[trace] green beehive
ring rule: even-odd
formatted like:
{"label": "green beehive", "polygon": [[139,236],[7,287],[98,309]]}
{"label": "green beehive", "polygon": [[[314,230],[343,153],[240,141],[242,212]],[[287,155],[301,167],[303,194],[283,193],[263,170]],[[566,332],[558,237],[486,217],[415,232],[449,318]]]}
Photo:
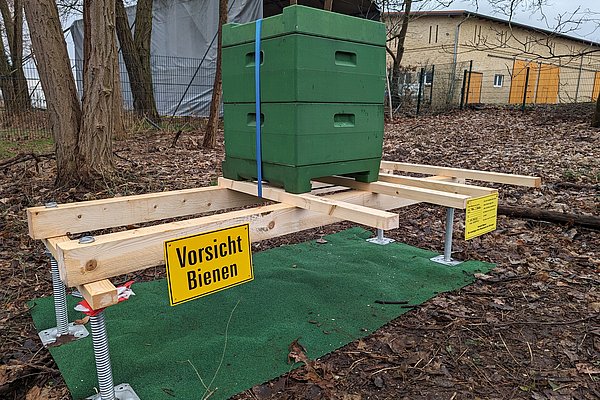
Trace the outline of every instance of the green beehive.
{"label": "green beehive", "polygon": [[[261,36],[261,99],[262,159],[263,179],[284,186],[286,191],[297,193],[310,191],[310,179],[330,175],[350,175],[361,181],[370,182],[377,179],[383,139],[383,100],[385,84],[385,29],[384,24],[302,6],[285,7],[283,14],[264,19]],[[223,176],[233,179],[255,179],[257,175],[255,143],[256,118],[255,109],[255,55],[254,50],[255,22],[241,25],[228,23],[223,30],[223,78],[226,158],[223,164]]]}

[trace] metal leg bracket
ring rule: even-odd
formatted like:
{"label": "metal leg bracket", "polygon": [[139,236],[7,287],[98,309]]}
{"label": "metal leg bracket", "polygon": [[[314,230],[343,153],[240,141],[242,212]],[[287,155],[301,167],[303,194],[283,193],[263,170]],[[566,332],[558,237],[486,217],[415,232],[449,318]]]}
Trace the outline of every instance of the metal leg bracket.
{"label": "metal leg bracket", "polygon": [[85,338],[90,334],[84,325],[78,325],[73,323],[69,323],[67,327],[67,333],[62,335],[58,335],[58,327],[51,328],[38,333],[43,345],[46,347],[55,343],[60,337],[64,337],[69,336],[70,341]]}
{"label": "metal leg bracket", "polygon": [[451,258],[452,246],[453,227],[454,217],[454,208],[447,208],[446,223],[445,241],[444,254],[431,258],[430,260],[437,263],[448,266],[454,266],[458,265],[462,263],[462,261],[455,260]]}
{"label": "metal leg bracket", "polygon": [[377,229],[377,236],[366,240],[368,242],[380,245],[386,245],[395,241],[394,239],[384,237],[384,231],[381,229]]}
{"label": "metal leg bracket", "polygon": [[[115,395],[114,399],[123,400],[140,400],[139,396],[138,396],[130,385],[126,383],[124,383],[114,387],[114,395]],[[104,400],[101,395],[101,393],[97,394],[86,398],[86,400]]]}

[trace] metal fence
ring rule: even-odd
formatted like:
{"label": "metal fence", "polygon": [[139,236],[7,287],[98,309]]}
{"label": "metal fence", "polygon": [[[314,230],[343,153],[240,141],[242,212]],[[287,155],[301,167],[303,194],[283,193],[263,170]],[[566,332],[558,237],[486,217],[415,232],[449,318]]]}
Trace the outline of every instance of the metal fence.
{"label": "metal fence", "polygon": [[431,65],[401,70],[398,81],[398,96],[392,99],[392,109],[395,114],[417,115],[430,112],[439,112],[468,107],[479,107],[483,105],[514,105],[522,108],[545,104],[584,103],[596,101],[600,93],[600,66],[585,65],[558,65],[547,62],[531,62],[510,60],[504,63],[499,63],[497,68],[483,68],[475,62],[470,61],[453,64]]}
{"label": "metal fence", "polygon": [[[155,104],[162,118],[161,128],[170,130],[193,129],[204,124],[203,116],[208,115],[208,106],[205,100],[199,108],[200,100],[211,95],[214,78],[214,61],[210,62],[202,59],[160,56],[151,56]],[[0,140],[16,141],[48,138],[52,136],[45,98],[35,64],[31,61],[23,66],[26,84],[20,86],[27,88],[29,101],[16,107],[11,105],[7,95],[0,90]],[[143,117],[144,111],[133,112],[133,98],[125,64],[121,58],[120,68],[123,103],[123,120],[127,131],[152,128],[151,123]],[[81,60],[70,60],[80,99],[83,93],[83,85],[82,76],[83,64]],[[0,81],[11,79],[13,77],[0,77]]]}
{"label": "metal fence", "polygon": [[[540,104],[553,104],[595,101],[600,93],[600,66],[580,65],[557,65],[550,62],[528,62],[508,59],[486,68],[474,61],[424,66],[402,69],[397,81],[398,93],[392,101],[392,110],[397,114],[416,115],[484,105],[513,105],[523,107]],[[163,56],[152,56],[154,96],[157,108],[162,117],[161,128],[169,130],[196,129],[204,124],[204,116],[208,114],[209,101],[214,79],[214,65],[206,60]],[[0,77],[0,140],[16,141],[51,137],[50,123],[46,109],[46,100],[34,64],[30,61],[24,67],[26,85],[12,84],[28,91],[26,105],[21,100],[16,107],[6,92],[6,82],[15,77]],[[151,123],[134,111],[131,90],[125,66],[121,58],[120,66],[124,107],[123,119],[128,132],[151,128]],[[78,90],[82,94],[81,61],[73,61],[72,65]]]}

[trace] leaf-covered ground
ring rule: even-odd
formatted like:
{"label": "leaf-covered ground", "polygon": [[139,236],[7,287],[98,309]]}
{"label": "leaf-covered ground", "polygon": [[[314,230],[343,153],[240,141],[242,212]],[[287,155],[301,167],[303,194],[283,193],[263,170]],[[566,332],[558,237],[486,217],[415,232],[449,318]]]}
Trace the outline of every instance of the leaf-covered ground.
{"label": "leaf-covered ground", "polygon": [[[395,320],[367,338],[355,342],[319,360],[306,360],[299,345],[291,345],[292,358],[307,365],[285,376],[238,395],[237,399],[458,399],[599,399],[600,391],[600,232],[571,225],[499,217],[497,231],[466,243],[461,237],[464,215],[456,213],[453,257],[460,259],[478,259],[498,264],[495,269],[461,291],[442,294]],[[139,133],[114,145],[120,178],[100,193],[78,188],[53,188],[54,160],[44,157],[0,167],[0,301],[0,399],[69,399],[68,393],[49,353],[41,347],[25,304],[31,298],[52,293],[48,262],[41,245],[28,238],[24,208],[50,201],[67,202],[209,185],[220,175],[221,150],[208,151],[199,149],[200,137],[186,132],[172,149],[173,134],[163,132]],[[392,160],[542,176],[542,189],[500,186],[500,205],[513,205],[593,216],[600,216],[600,131],[589,127],[590,105],[539,108],[522,112],[509,109],[474,110],[442,115],[399,119],[387,124],[383,158]],[[388,235],[407,244],[442,251],[445,209],[436,206],[420,205],[399,210],[401,227]],[[324,231],[313,230],[260,243],[260,249],[319,237]],[[148,279],[164,276],[161,267],[123,278]],[[343,223],[326,227],[327,232],[343,229],[351,224]]]}

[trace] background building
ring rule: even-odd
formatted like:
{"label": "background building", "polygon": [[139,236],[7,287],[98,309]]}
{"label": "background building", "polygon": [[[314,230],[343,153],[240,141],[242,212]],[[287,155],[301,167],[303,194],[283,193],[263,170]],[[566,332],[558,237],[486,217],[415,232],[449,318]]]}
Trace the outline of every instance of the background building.
{"label": "background building", "polygon": [[[405,51],[401,64],[404,70],[400,80],[403,90],[417,86],[423,68],[422,96],[433,106],[463,101],[467,103],[522,103],[524,96],[527,103],[544,104],[594,101],[600,91],[600,44],[562,34],[463,10],[451,11],[412,12],[405,43]],[[391,37],[400,30],[403,13],[385,13],[384,17]],[[396,49],[397,39],[391,39],[389,48]],[[392,65],[392,59],[388,55],[388,65]]]}

